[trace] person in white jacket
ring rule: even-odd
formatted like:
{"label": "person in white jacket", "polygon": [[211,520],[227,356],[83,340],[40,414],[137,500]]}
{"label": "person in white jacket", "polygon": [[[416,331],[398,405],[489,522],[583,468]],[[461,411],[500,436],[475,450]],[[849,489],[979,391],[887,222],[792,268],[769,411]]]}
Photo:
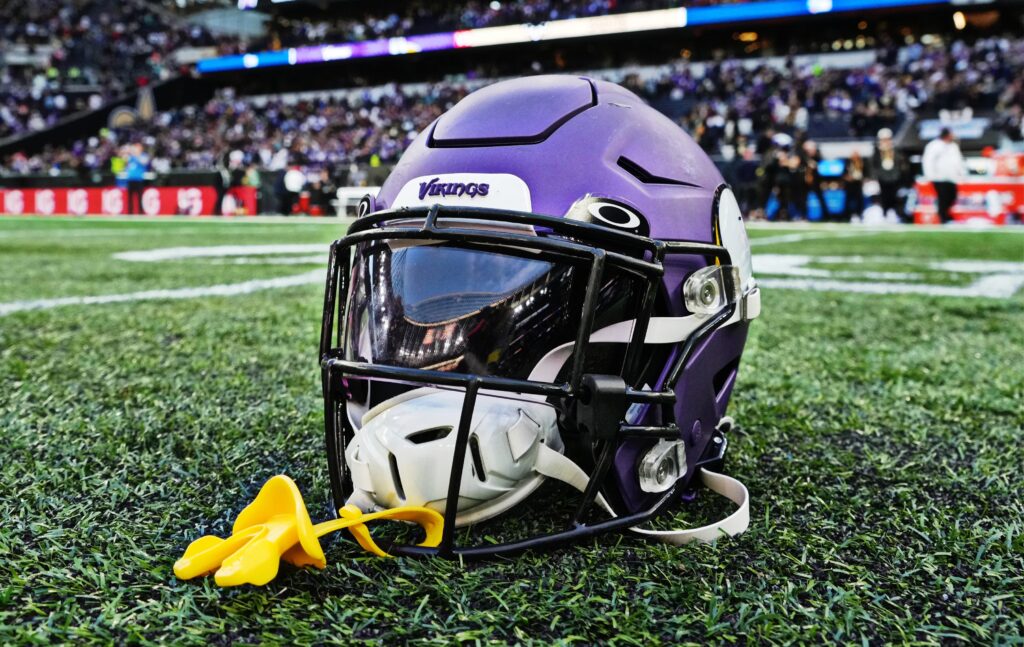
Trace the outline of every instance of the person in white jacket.
{"label": "person in white jacket", "polygon": [[950,211],[957,198],[957,181],[966,174],[964,159],[950,129],[943,127],[938,138],[928,143],[925,148],[922,159],[922,168],[925,179],[931,181],[935,189],[937,197],[937,209],[941,221],[944,225],[952,220]]}

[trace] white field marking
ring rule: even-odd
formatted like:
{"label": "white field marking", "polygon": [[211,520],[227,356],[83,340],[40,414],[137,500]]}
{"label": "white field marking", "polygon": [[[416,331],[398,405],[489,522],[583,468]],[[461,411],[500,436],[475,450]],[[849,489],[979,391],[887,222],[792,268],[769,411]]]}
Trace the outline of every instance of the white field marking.
{"label": "white field marking", "polygon": [[924,279],[925,275],[921,273],[909,272],[889,272],[867,271],[838,271],[820,270],[824,274],[815,274],[815,276],[823,276],[837,278],[871,279],[885,281],[893,281],[920,280]]}
{"label": "white field marking", "polygon": [[[868,278],[877,281],[917,281],[925,276],[919,272],[840,271],[815,267],[805,267],[809,262],[824,262],[820,257],[780,254],[762,254],[754,257],[754,271],[755,275],[764,274],[780,274],[784,276],[798,276],[810,278]],[[764,281],[759,278],[758,283],[763,285]]]}
{"label": "white field marking", "polygon": [[809,263],[824,264],[877,264],[923,265],[932,270],[954,273],[988,274],[1003,273],[1013,274],[1024,273],[1024,262],[977,260],[956,259],[946,260],[921,259],[910,257],[865,256],[861,255],[843,256],[819,256],[788,254],[773,254],[766,253],[754,255],[755,271],[770,274],[784,274]]}
{"label": "white field marking", "polygon": [[[949,260],[930,262],[929,266],[943,271],[982,274],[971,286],[961,287],[906,283],[865,283],[832,280],[828,277],[853,275],[878,280],[911,278],[912,273],[854,272],[832,272],[802,266],[813,260],[820,263],[884,262],[890,260],[906,263],[914,259],[889,259],[865,257],[819,257],[765,254],[754,256],[755,272],[795,276],[803,278],[763,278],[760,283],[768,287],[859,292],[884,294],[907,293],[953,296],[1004,298],[1011,296],[1024,284],[1024,263]],[[0,304],[0,317],[20,311],[48,309],[73,305],[92,305],[153,300],[175,300],[217,296],[235,296],[268,289],[284,288],[320,282],[324,276],[321,269],[304,274],[205,287],[154,290],[120,294],[18,301]],[[260,263],[254,256],[286,254],[309,255],[265,260],[269,264],[290,264],[318,262],[325,250],[326,244],[296,244],[165,248],[118,253],[112,256],[116,259],[137,262],[155,262],[186,259],[213,259],[236,258],[216,261],[243,264]],[[752,240],[752,245],[802,241],[814,238],[840,238],[860,236],[881,231],[909,231],[904,228],[843,230],[826,226],[795,233]],[[197,218],[179,218],[195,222],[267,222],[267,219],[234,221]],[[112,217],[100,219],[139,222],[139,218]],[[311,223],[338,224],[339,220],[329,221],[310,219]],[[281,222],[294,223],[299,219],[285,218]],[[21,219],[0,217],[0,221]],[[122,234],[131,232],[108,228]],[[165,218],[148,222],[168,222]],[[74,221],[89,222],[82,219],[69,218]]]}
{"label": "white field marking", "polygon": [[1024,284],[1024,276],[1002,275],[984,276],[968,286],[959,287],[928,284],[900,283],[874,283],[841,281],[826,279],[772,278],[758,279],[758,284],[765,287],[804,290],[850,292],[888,295],[893,294],[918,294],[934,296],[967,297],[1003,299],[1012,297]]}
{"label": "white field marking", "polygon": [[846,262],[851,263],[864,262],[858,257],[815,257],[804,255],[762,254],[753,256],[754,261],[753,265],[755,274],[781,275],[794,277],[839,278],[861,278],[888,281],[911,280],[923,278],[923,274],[906,272],[850,271],[837,271],[821,268],[805,267],[810,263]]}
{"label": "white field marking", "polygon": [[996,272],[1009,273],[1019,273],[1024,272],[1024,263],[977,260],[947,260],[932,262],[930,265],[933,269],[958,273],[992,273]]}
{"label": "white field marking", "polygon": [[758,238],[750,238],[749,240],[752,247],[756,246],[797,242],[808,240],[833,239],[838,239],[876,235],[882,232],[874,231],[836,231],[816,230],[818,231],[801,232]]}
{"label": "white field marking", "polygon": [[315,254],[317,255],[303,256],[263,257],[241,257],[229,259],[218,259],[209,261],[210,264],[219,265],[298,265],[321,264],[325,263],[325,254]]}
{"label": "white field marking", "polygon": [[51,309],[60,307],[78,305],[92,305],[157,300],[177,300],[207,297],[227,297],[254,293],[259,291],[299,286],[324,282],[324,270],[316,270],[302,274],[268,279],[253,280],[239,283],[189,288],[151,290],[130,293],[18,301],[0,304],[0,316],[6,316],[16,312]]}
{"label": "white field marking", "polygon": [[201,247],[178,247],[124,252],[112,254],[114,259],[137,262],[158,262],[174,260],[206,258],[244,257],[262,255],[291,254],[310,254],[317,252],[323,254],[319,259],[326,263],[328,244],[288,244],[284,245],[244,245]]}
{"label": "white field marking", "polygon": [[979,275],[972,283],[966,286],[953,286],[922,283],[839,281],[836,277],[853,276],[878,280],[898,280],[906,273],[868,272],[836,272],[825,269],[805,267],[810,263],[864,263],[883,264],[889,262],[906,264],[915,263],[915,259],[853,256],[828,256],[816,257],[803,255],[761,254],[753,257],[755,274],[779,275],[792,278],[767,277],[758,279],[759,284],[767,287],[823,291],[839,291],[878,294],[921,294],[938,296],[974,297],[1002,299],[1012,297],[1024,284],[1024,263],[996,261],[946,261],[920,260],[916,262],[934,270]]}

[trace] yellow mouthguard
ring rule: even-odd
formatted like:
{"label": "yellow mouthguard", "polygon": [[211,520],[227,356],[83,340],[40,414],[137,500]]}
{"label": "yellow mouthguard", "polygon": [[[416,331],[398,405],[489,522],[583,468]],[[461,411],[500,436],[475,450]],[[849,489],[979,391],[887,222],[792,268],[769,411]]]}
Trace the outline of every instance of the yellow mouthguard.
{"label": "yellow mouthguard", "polygon": [[313,566],[323,569],[327,564],[318,538],[341,529],[348,529],[364,550],[383,557],[390,556],[376,544],[365,524],[377,520],[398,520],[416,523],[424,529],[426,536],[420,546],[435,547],[440,543],[443,529],[443,515],[429,508],[408,506],[365,514],[355,505],[347,505],[339,510],[341,518],[313,525],[301,495],[294,481],[285,475],[277,475],[266,482],[253,502],[240,513],[234,523],[231,537],[224,539],[213,536],[204,536],[192,542],[174,566],[175,575],[183,581],[214,572],[216,584],[225,587],[246,584],[264,585],[275,577],[282,559],[296,566]]}

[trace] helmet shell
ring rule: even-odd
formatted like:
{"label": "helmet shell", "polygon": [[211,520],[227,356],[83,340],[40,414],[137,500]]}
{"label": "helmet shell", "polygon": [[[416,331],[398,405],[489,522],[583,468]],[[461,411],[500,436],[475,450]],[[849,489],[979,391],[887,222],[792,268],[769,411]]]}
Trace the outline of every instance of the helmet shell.
{"label": "helmet shell", "polygon": [[[711,206],[723,177],[703,150],[672,121],[643,102],[637,95],[617,85],[584,77],[550,75],[502,81],[472,93],[439,118],[413,142],[382,187],[376,201],[376,209],[389,209],[401,188],[414,179],[430,175],[471,173],[515,175],[529,186],[533,213],[562,217],[578,199],[589,194],[616,198],[636,209],[648,221],[652,238],[712,241]],[[627,169],[630,165],[644,170],[651,180],[643,182]],[[492,206],[481,196],[477,206]]]}

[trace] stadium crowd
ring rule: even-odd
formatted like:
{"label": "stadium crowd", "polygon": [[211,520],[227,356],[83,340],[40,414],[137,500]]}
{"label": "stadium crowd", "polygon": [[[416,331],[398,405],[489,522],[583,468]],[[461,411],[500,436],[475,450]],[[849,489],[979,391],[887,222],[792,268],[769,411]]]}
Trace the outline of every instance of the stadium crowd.
{"label": "stadium crowd", "polygon": [[0,139],[50,127],[63,117],[77,112],[98,108],[108,101],[131,90],[176,75],[178,71],[168,55],[182,45],[213,45],[217,40],[203,28],[178,21],[171,15],[139,0],[0,0],[0,104]]}
{"label": "stadium crowd", "polygon": [[265,36],[249,40],[211,33],[174,11],[181,3],[162,3],[143,0],[0,0],[0,135],[0,140],[46,129],[68,115],[95,109],[128,91],[180,73],[170,54],[182,46],[216,47],[220,53],[235,53],[331,41],[354,41],[429,32],[542,21],[666,7],[681,4],[676,0],[538,0],[446,3],[438,0],[422,0],[405,3],[396,11],[349,12],[320,20],[292,20],[278,15],[270,22]]}
{"label": "stadium crowd", "polygon": [[[466,0],[458,3],[423,0],[404,3],[394,10],[313,20],[290,20],[278,15],[270,22],[266,37],[249,42],[213,35],[170,11],[168,5],[137,0],[0,0],[0,139],[45,129],[69,114],[97,108],[128,91],[178,74],[170,53],[182,46],[216,46],[221,52],[244,51],[319,42],[397,36],[437,30],[472,28],[661,8],[681,4],[676,0],[527,0],[523,2]],[[682,104],[694,106],[685,115],[673,114],[697,132],[708,149],[717,148],[730,120],[751,119],[757,128],[769,123],[806,131],[815,115],[825,115],[830,122],[843,124],[851,134],[862,135],[893,124],[901,113],[931,106],[945,107],[967,104],[992,109],[1001,104],[1018,107],[1006,116],[1009,122],[1019,121],[1019,103],[1000,101],[1002,92],[1022,63],[1021,41],[1006,43],[984,41],[980,46],[954,48],[913,46],[889,52],[872,68],[858,71],[749,69],[741,65],[719,65],[699,75],[687,75],[686,66],[658,81],[647,93],[670,92],[684,97]],[[5,61],[18,51],[34,53],[33,63]]]}
{"label": "stadium crowd", "polygon": [[978,113],[995,112],[1019,120],[1024,90],[1024,39],[982,39],[970,45],[960,42],[878,49],[874,65],[852,69],[825,69],[819,66],[801,69],[790,65],[782,69],[763,65],[751,69],[740,62],[707,67],[702,75],[694,75],[687,66],[678,66],[674,73],[657,81],[656,94],[670,93],[681,98],[689,96],[694,105],[684,121],[706,149],[715,150],[721,142],[732,143],[748,132],[782,128],[788,131],[813,131],[815,116],[846,125],[846,132],[836,132],[834,136],[864,136],[897,124],[901,116],[921,111],[960,110],[969,108]]}
{"label": "stadium crowd", "polygon": [[[700,64],[679,61],[644,73],[621,70],[610,74],[681,124],[734,174],[733,182],[746,188],[744,202],[758,208],[775,196],[782,217],[805,202],[800,195],[822,194],[815,138],[832,136],[865,138],[898,127],[901,117],[917,110],[954,110],[966,107],[995,114],[1010,137],[1021,139],[1021,107],[1024,102],[1024,39],[997,38],[968,43],[958,42],[878,50],[874,64],[850,69],[822,68],[820,64],[800,65],[791,60],[779,65],[734,61]],[[456,82],[409,88],[395,85],[294,101],[274,97],[258,105],[225,90],[208,103],[160,112],[152,122],[129,129],[107,130],[66,147],[28,156],[17,154],[0,163],[0,172],[19,174],[72,172],[84,174],[113,169],[125,158],[125,146],[142,144],[151,170],[158,173],[176,169],[228,169],[238,179],[264,172],[277,177],[287,168],[301,168],[315,175],[323,170],[338,183],[359,184],[369,169],[393,163],[418,132],[480,83]],[[848,164],[842,182],[855,187],[872,173],[870,159]]]}

